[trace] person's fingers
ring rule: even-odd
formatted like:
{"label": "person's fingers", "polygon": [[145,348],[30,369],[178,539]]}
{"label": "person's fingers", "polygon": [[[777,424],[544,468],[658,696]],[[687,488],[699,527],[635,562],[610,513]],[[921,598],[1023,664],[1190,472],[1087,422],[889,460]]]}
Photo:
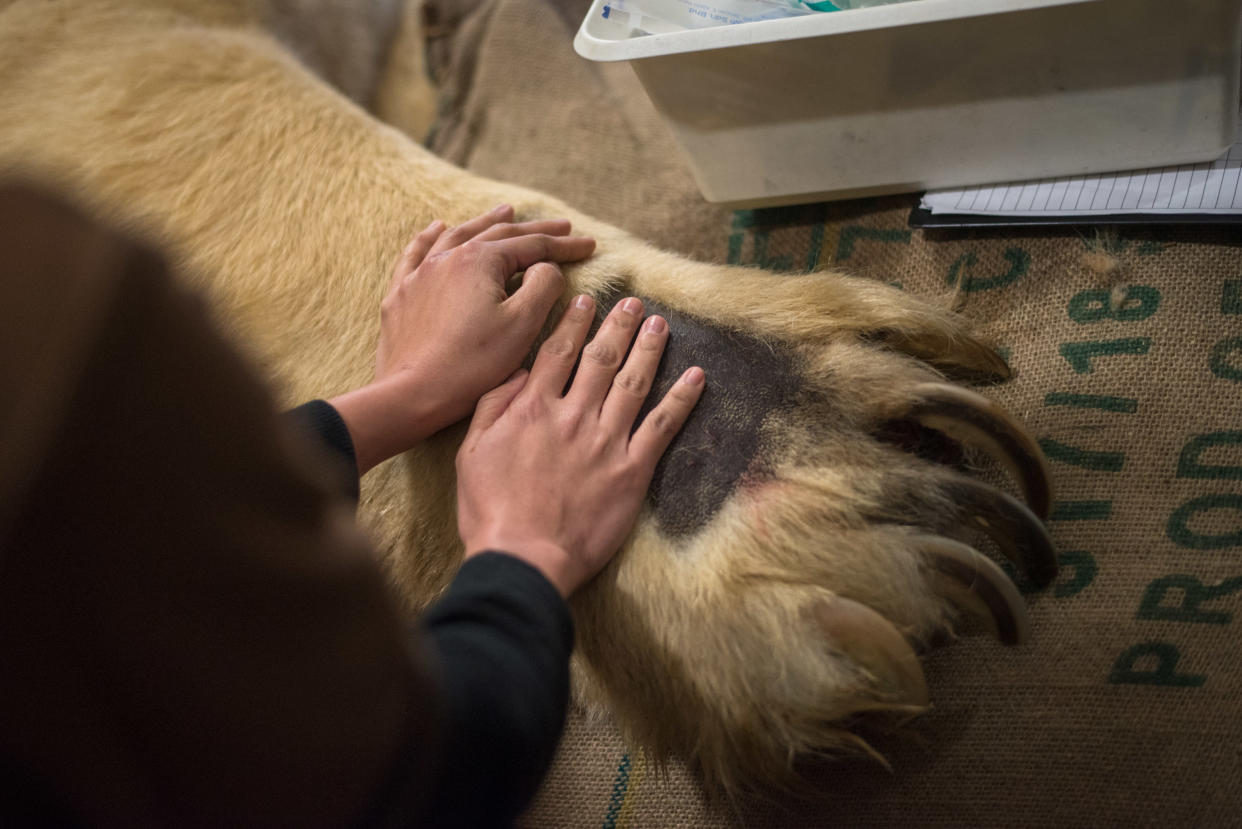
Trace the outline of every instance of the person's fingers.
{"label": "person's fingers", "polygon": [[565,286],[565,278],[558,266],[552,263],[540,262],[529,267],[525,270],[520,287],[503,303],[512,311],[521,329],[529,338],[527,345],[532,341],[539,330],[544,325],[551,310],[562,294]]}
{"label": "person's fingers", "polygon": [[415,235],[399,257],[394,269],[390,285],[390,291],[407,275],[417,268],[426,257],[445,228],[444,223],[437,219],[424,229]]}
{"label": "person's fingers", "polygon": [[575,362],[589,331],[594,315],[594,301],[589,295],[584,294],[575,297],[552,333],[539,349],[532,367],[530,384],[533,391],[555,397],[561,395],[570,376]]}
{"label": "person's fingers", "polygon": [[449,250],[475,238],[479,234],[497,224],[510,222],[514,216],[512,206],[505,204],[497,206],[487,213],[473,218],[461,224],[446,230],[439,238],[432,250],[433,254]]}
{"label": "person's fingers", "polygon": [[640,463],[646,472],[652,472],[656,464],[686,420],[700,398],[705,386],[705,375],[700,367],[692,367],[685,372],[652,410],[647,415],[630,440],[629,449],[630,457]]}
{"label": "person's fingers", "polygon": [[469,427],[466,439],[467,444],[473,438],[493,425],[527,384],[529,373],[524,369],[518,369],[502,384],[480,398]]}
{"label": "person's fingers", "polygon": [[643,325],[624,365],[613,379],[611,387],[607,394],[601,414],[601,422],[605,427],[628,435],[650,390],[669,335],[666,321],[660,316],[651,316]]}
{"label": "person's fingers", "polygon": [[643,303],[635,297],[629,297],[616,305],[604,320],[593,339],[583,350],[578,370],[565,400],[587,411],[599,411],[641,319]]}
{"label": "person's fingers", "polygon": [[495,254],[502,257],[501,268],[507,276],[529,267],[539,261],[568,262],[584,259],[594,251],[596,241],[591,237],[561,236],[542,234],[528,234],[521,236],[486,243]]}
{"label": "person's fingers", "polygon": [[539,234],[554,236],[567,236],[571,228],[570,221],[562,219],[550,219],[548,220],[538,220],[516,223],[497,223],[479,233],[474,237],[472,241],[494,241],[526,235]]}

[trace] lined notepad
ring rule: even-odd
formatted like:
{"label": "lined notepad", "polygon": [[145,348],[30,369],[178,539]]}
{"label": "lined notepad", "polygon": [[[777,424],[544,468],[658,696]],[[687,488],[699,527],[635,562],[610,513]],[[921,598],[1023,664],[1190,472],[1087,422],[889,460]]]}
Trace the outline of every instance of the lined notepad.
{"label": "lined notepad", "polygon": [[1130,215],[1175,216],[1219,216],[1242,215],[1242,142],[1242,138],[1227,153],[1213,162],[1117,173],[1051,179],[927,192],[922,198],[921,211],[936,217],[943,214],[989,216],[1067,218]]}

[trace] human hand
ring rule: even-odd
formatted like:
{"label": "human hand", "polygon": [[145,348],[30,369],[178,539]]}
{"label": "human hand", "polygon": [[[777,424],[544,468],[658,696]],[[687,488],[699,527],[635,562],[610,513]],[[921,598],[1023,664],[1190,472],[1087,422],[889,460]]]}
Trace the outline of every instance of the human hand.
{"label": "human hand", "polygon": [[701,396],[705,377],[700,367],[689,368],[630,436],[633,424],[650,389],[668,337],[667,323],[658,315],[648,318],[621,370],[617,371],[641,319],[642,301],[628,298],[612,310],[585,351],[570,389],[562,395],[594,316],[592,299],[578,296],[540,350],[529,374],[521,370],[479,401],[470,429],[457,457],[459,531],[469,557],[488,550],[505,552],[536,566],[566,597],[597,573],[619,548],[634,523],[657,462]]}
{"label": "human hand", "polygon": [[[381,304],[381,322],[374,383],[330,400],[346,422],[353,440],[360,473],[470,414],[480,396],[503,381],[524,359],[565,284],[557,263],[585,259],[594,249],[594,239],[569,236],[570,222],[560,219],[511,224],[513,208],[504,205],[451,229],[438,220],[414,237],[395,265],[388,295]],[[511,296],[506,296],[505,280],[525,268],[522,284]]]}

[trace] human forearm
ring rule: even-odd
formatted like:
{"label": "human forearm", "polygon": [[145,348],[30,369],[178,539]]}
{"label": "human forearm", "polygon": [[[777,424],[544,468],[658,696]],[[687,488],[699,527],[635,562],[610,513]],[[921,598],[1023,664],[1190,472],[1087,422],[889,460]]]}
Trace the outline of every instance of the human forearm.
{"label": "human forearm", "polygon": [[429,384],[420,383],[417,378],[387,378],[331,398],[328,403],[334,407],[347,427],[353,443],[357,474],[361,476],[378,464],[410,448],[447,424]]}

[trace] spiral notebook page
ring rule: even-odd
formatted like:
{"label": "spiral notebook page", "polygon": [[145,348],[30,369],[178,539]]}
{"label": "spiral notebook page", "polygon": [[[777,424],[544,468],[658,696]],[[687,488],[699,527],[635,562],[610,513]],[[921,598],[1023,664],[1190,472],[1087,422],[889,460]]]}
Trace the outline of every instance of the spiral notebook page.
{"label": "spiral notebook page", "polygon": [[1242,140],[1216,161],[1119,173],[1060,178],[927,192],[920,207],[934,216],[943,214],[1027,217],[1084,217],[1140,214],[1213,216],[1242,215],[1242,144]]}

